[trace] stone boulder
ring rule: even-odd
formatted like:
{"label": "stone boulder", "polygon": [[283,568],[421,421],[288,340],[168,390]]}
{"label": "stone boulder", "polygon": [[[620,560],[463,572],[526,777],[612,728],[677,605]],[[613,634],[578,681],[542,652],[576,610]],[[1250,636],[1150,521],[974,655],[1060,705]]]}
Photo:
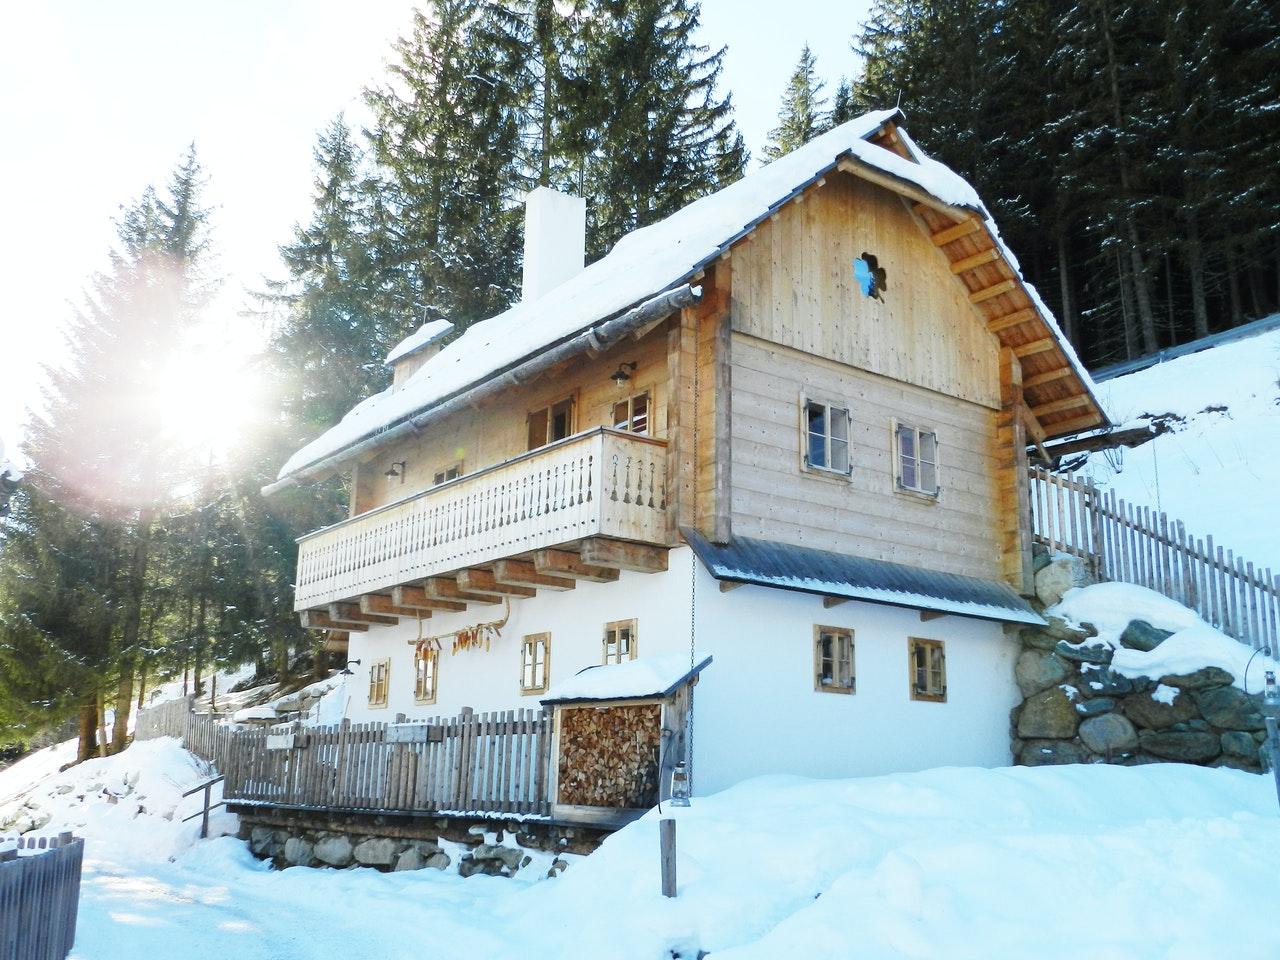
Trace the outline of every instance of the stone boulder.
{"label": "stone boulder", "polygon": [[1061,683],[1073,672],[1068,662],[1056,654],[1028,648],[1020,654],[1015,665],[1015,679],[1024,698],[1028,697]]}
{"label": "stone boulder", "polygon": [[1129,622],[1119,639],[1120,644],[1127,648],[1145,652],[1149,652],[1153,650],[1174,633],[1154,626],[1145,620],[1136,619]]}
{"label": "stone boulder", "polygon": [[1234,676],[1227,671],[1217,667],[1210,666],[1187,674],[1168,675],[1160,678],[1160,683],[1181,689],[1194,690],[1222,686],[1230,686],[1234,680]]}
{"label": "stone boulder", "polygon": [[1258,762],[1259,755],[1258,746],[1253,736],[1247,732],[1235,731],[1229,731],[1221,734],[1220,739],[1222,751],[1225,756],[1240,758],[1253,763]]}
{"label": "stone boulder", "polygon": [[1142,749],[1151,755],[1168,760],[1190,763],[1204,763],[1219,756],[1221,748],[1219,737],[1211,733],[1192,731],[1183,732],[1143,730],[1139,736],[1139,741]]}
{"label": "stone boulder", "polygon": [[1138,746],[1139,741],[1137,732],[1130,720],[1120,714],[1110,713],[1083,720],[1079,730],[1079,736],[1083,744],[1092,752],[1105,756],[1132,750]]}
{"label": "stone boulder", "polygon": [[1034,581],[1036,596],[1048,608],[1059,602],[1067,591],[1073,588],[1086,586],[1093,582],[1085,562],[1081,558],[1070,556],[1059,556],[1054,558],[1035,574]]}
{"label": "stone boulder", "polygon": [[1098,717],[1112,712],[1118,707],[1118,700],[1106,697],[1098,697],[1074,703],[1077,713],[1083,718]]}
{"label": "stone boulder", "polygon": [[1080,722],[1080,717],[1075,708],[1073,700],[1061,687],[1056,686],[1026,699],[1018,719],[1017,734],[1022,739],[1068,739],[1074,736]]}
{"label": "stone boulder", "polygon": [[352,850],[353,859],[358,863],[367,866],[389,866],[393,863],[401,846],[399,842],[389,838],[371,837],[357,843]]}
{"label": "stone boulder", "polygon": [[1018,762],[1025,766],[1059,765],[1090,762],[1093,758],[1087,749],[1074,741],[1068,740],[1046,739],[1048,740],[1031,740],[1024,743],[1018,755]]}
{"label": "stone boulder", "polygon": [[314,844],[303,837],[291,837],[284,843],[283,855],[286,862],[291,865],[302,866],[310,866],[315,862],[314,851]]}
{"label": "stone boulder", "polygon": [[1123,713],[1140,728],[1151,730],[1163,730],[1192,719],[1197,716],[1196,703],[1188,693],[1179,691],[1170,704],[1156,699],[1145,693],[1134,693],[1124,700],[1122,706]]}
{"label": "stone boulder", "polygon": [[1197,690],[1193,695],[1203,717],[1211,724],[1223,730],[1258,731],[1265,729],[1265,722],[1255,701],[1241,690],[1231,686],[1223,686]]}
{"label": "stone boulder", "polygon": [[274,832],[272,828],[261,826],[254,826],[250,834],[249,845],[251,852],[257,856],[266,856],[274,838]]}
{"label": "stone boulder", "polygon": [[1074,662],[1105,666],[1111,663],[1114,653],[1113,649],[1105,643],[1085,643],[1075,644],[1065,641],[1060,641],[1055,648],[1055,652],[1058,656]]}
{"label": "stone boulder", "polygon": [[340,835],[322,837],[315,842],[313,850],[315,858],[325,864],[336,867],[347,867],[353,862],[353,845],[347,837]]}
{"label": "stone boulder", "polygon": [[1131,679],[1107,667],[1082,669],[1079,686],[1084,695],[1090,697],[1108,697],[1121,696],[1132,692],[1135,687]]}
{"label": "stone boulder", "polygon": [[522,850],[495,844],[481,844],[472,851],[471,856],[477,861],[495,861],[505,868],[513,873],[518,870],[526,856]]}
{"label": "stone boulder", "polygon": [[1077,645],[1097,634],[1095,632],[1070,626],[1061,617],[1047,616],[1045,627],[1035,626],[1023,628],[1020,632],[1020,640],[1026,647],[1048,651],[1054,650],[1059,641],[1065,641]]}

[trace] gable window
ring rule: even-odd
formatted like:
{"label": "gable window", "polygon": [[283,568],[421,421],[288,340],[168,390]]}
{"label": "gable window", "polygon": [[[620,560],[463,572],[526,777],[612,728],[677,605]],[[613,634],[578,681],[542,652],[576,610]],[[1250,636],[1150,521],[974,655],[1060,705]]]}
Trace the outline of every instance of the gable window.
{"label": "gable window", "polygon": [[549,653],[550,633],[540,633],[523,637],[521,660],[521,692],[525,694],[546,692],[549,681]]}
{"label": "gable window", "polygon": [[815,691],[852,694],[855,690],[854,646],[852,630],[825,626],[814,626],[814,651]]}
{"label": "gable window", "polygon": [[850,417],[848,408],[806,398],[802,402],[802,413],[804,437],[804,465],[808,468],[846,475],[850,473],[849,441]]}
{"label": "gable window", "polygon": [[463,469],[462,460],[434,473],[433,485],[440,485],[458,478],[462,475]]}
{"label": "gable window", "polygon": [[935,432],[904,423],[896,423],[894,434],[897,487],[901,490],[936,498],[939,493],[938,480],[937,441]]}
{"label": "gable window", "polygon": [[946,679],[945,648],[942,641],[913,638],[909,638],[909,661],[911,692],[911,699],[936,702],[946,702]]}
{"label": "gable window", "polygon": [[437,691],[438,650],[431,648],[419,650],[415,656],[415,678],[414,693],[416,703],[427,704],[435,703]]}
{"label": "gable window", "polygon": [[574,397],[567,397],[546,407],[530,412],[528,416],[528,449],[532,450],[550,443],[566,438],[572,434],[574,427]]}
{"label": "gable window", "polygon": [[649,434],[649,394],[646,392],[615,403],[613,409],[613,425],[614,429],[645,435]]}
{"label": "gable window", "polygon": [[368,701],[369,707],[386,707],[388,700],[388,687],[390,659],[388,658],[372,662],[370,667]]}
{"label": "gable window", "polygon": [[621,663],[636,658],[637,623],[635,619],[606,623],[603,640],[603,664]]}

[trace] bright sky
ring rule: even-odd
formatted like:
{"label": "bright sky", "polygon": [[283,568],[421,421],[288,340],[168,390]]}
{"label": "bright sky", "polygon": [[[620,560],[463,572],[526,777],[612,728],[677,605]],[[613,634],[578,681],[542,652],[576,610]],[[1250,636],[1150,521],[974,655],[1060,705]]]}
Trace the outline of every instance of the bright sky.
{"label": "bright sky", "polygon": [[[209,176],[219,272],[227,281],[218,308],[229,332],[249,342],[257,335],[236,313],[264,276],[280,276],[277,247],[308,212],[313,173],[311,153],[316,132],[341,110],[358,116],[361,88],[382,78],[392,39],[406,31],[413,4],[402,0],[225,0],[202,4],[155,0],[65,0],[55,3],[35,1],[8,8],[0,42],[0,127],[7,131],[6,149],[0,152],[0,182],[6,185],[0,250],[0,436],[15,448],[27,408],[38,395],[41,363],[58,361],[63,352],[61,330],[92,273],[103,268],[114,237],[112,218],[149,183],[160,183],[193,140]],[[831,94],[837,77],[855,70],[849,43],[871,0],[703,0],[704,41],[729,45],[723,81],[733,91],[739,125],[756,154],[774,122],[783,87],[805,41],[811,43]]]}

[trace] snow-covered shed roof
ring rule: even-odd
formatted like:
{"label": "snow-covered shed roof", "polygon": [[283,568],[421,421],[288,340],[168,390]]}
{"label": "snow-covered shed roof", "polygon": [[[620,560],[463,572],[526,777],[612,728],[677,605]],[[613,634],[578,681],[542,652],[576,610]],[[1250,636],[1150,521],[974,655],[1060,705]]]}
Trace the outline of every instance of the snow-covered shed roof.
{"label": "snow-covered shed roof", "polygon": [[384,362],[385,366],[392,366],[398,361],[406,358],[446,336],[453,329],[453,325],[450,321],[443,319],[437,319],[423,324],[419,329],[396,345],[388,354]]}
{"label": "snow-covered shed roof", "polygon": [[1003,622],[1042,625],[1045,620],[1006,583],[794,545],[737,536],[725,544],[713,544],[694,530],[685,529],[683,535],[707,569],[718,580],[751,584]]}
{"label": "snow-covered shed roof", "polygon": [[553,687],[540,702],[544,704],[579,702],[595,702],[630,699],[663,698],[669,696],[708,666],[714,658],[694,653],[693,659],[683,655],[670,655],[644,658],[613,664],[591,666]]}
{"label": "snow-covered shed roof", "polygon": [[[657,299],[683,285],[786,202],[846,161],[875,172],[883,182],[904,185],[952,209],[978,215],[1008,266],[1017,274],[1017,261],[1000,240],[999,233],[973,187],[947,167],[925,155],[899,130],[910,159],[870,140],[888,123],[902,117],[898,110],[884,110],[857,117],[658,222],[624,235],[607,255],[537,300],[519,303],[495,317],[472,324],[465,333],[434,356],[396,390],[388,389],[361,402],[333,427],[295,453],[279,471],[280,482],[323,475],[336,467],[349,448],[377,441],[380,434],[407,423],[421,427],[430,411],[526,360],[644,302]],[[1092,395],[1092,381],[1033,287],[1018,282],[1087,394]]]}

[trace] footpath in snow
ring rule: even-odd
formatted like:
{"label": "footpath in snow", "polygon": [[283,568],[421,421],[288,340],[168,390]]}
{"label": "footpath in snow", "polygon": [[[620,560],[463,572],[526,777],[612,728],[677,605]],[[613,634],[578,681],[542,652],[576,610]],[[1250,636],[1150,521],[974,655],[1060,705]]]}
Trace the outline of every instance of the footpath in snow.
{"label": "footpath in snow", "polygon": [[[731,958],[1069,958],[1276,960],[1272,912],[1276,863],[1280,863],[1280,817],[1271,779],[1236,771],[1175,765],[957,769],[844,781],[761,777],[673,812],[679,820],[679,898],[659,896],[657,815],[649,814],[550,881],[529,870],[513,880],[426,870],[386,875],[370,869],[270,869],[231,836],[198,842],[196,823],[179,823],[197,804],[179,795],[206,775],[202,763],[165,738],[49,777],[36,770],[39,755],[24,762],[33,779],[20,803],[49,817],[42,830],[72,829],[88,839],[79,939],[73,955],[82,960],[307,958],[643,958],[696,957],[700,951]],[[16,786],[22,766],[6,769],[0,791]],[[214,819],[215,830],[234,830],[234,818],[223,813]],[[0,823],[15,810],[13,801],[0,808]]]}

